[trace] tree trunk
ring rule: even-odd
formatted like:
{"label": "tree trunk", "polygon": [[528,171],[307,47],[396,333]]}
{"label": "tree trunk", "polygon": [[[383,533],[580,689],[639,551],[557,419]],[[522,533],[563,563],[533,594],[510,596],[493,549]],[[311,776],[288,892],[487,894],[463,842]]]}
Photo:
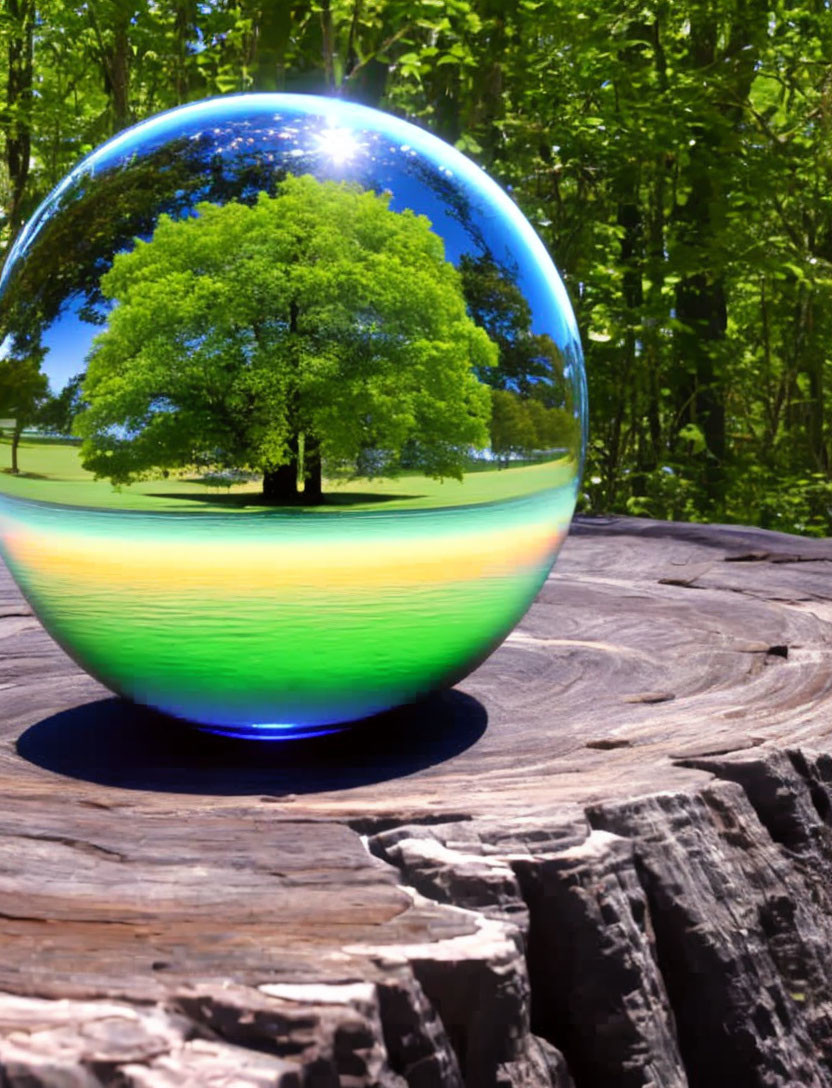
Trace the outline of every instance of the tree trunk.
{"label": "tree trunk", "polygon": [[825,359],[822,345],[818,343],[815,333],[815,301],[813,292],[809,297],[806,309],[806,340],[809,346],[804,366],[804,372],[808,378],[809,394],[807,409],[806,432],[808,444],[809,463],[814,471],[829,472],[829,461],[826,443],[825,425],[824,368]]}
{"label": "tree trunk", "polygon": [[322,502],[322,469],[319,443],[315,440],[307,437],[304,450],[304,490],[303,494],[305,504],[317,504]]}
{"label": "tree trunk", "polygon": [[265,470],[263,480],[263,497],[277,503],[295,503],[298,497],[297,480],[297,461],[293,460],[289,464],[280,466],[275,469]]}
{"label": "tree trunk", "polygon": [[290,458],[287,463],[264,471],[263,484],[263,496],[269,501],[280,504],[289,504],[296,503],[298,498],[298,439],[295,435],[289,442],[289,450]]}
{"label": "tree trunk", "polygon": [[112,22],[108,27],[101,24],[92,5],[87,6],[88,17],[96,40],[105,89],[108,97],[112,133],[116,134],[129,125],[131,121],[129,95],[130,73],[132,54],[129,35],[131,22],[132,9],[122,4],[116,4],[112,12]]}
{"label": "tree trunk", "polygon": [[330,93],[334,92],[336,85],[335,52],[335,35],[330,0],[323,0],[320,10],[322,37],[322,52],[326,90]]}
{"label": "tree trunk", "polygon": [[32,97],[33,57],[33,34],[35,6],[32,0],[9,0],[7,14],[12,27],[9,39],[7,58],[8,64],[6,96],[6,109],[3,121],[5,133],[5,156],[11,190],[8,213],[10,237],[14,238],[22,223],[24,194],[30,165],[31,137],[29,119]]}
{"label": "tree trunk", "polygon": [[768,7],[760,0],[737,6],[727,42],[709,5],[699,4],[691,7],[689,65],[691,75],[708,88],[699,123],[692,125],[687,165],[684,171],[686,203],[676,206],[679,246],[672,259],[687,270],[676,287],[676,317],[683,330],[677,333],[678,367],[682,378],[678,388],[678,423],[693,423],[700,427],[707,449],[701,461],[700,481],[709,510],[719,515],[724,503],[727,450],[725,401],[727,392],[724,369],[727,310],[725,280],[725,213],[730,204],[727,192],[733,182],[722,166],[736,155],[744,120],[743,108],[756,72],[760,50],[768,32]]}
{"label": "tree trunk", "polygon": [[110,98],[113,121],[113,132],[117,133],[130,124],[131,120],[129,100],[129,86],[131,53],[129,37],[129,21],[126,16],[116,24],[114,31],[114,44],[107,64],[108,84],[108,93]]}
{"label": "tree trunk", "polygon": [[[623,269],[622,282],[623,308],[627,319],[622,363],[622,390],[629,390],[631,398],[630,440],[636,435],[636,457],[637,473],[631,479],[629,487],[630,495],[644,495],[646,488],[645,471],[653,467],[645,456],[640,395],[641,376],[635,328],[643,308],[644,296],[642,273],[644,254],[643,224],[640,202],[638,170],[627,167],[621,172],[617,185],[621,199],[618,208],[618,225],[623,229],[620,262]],[[618,411],[620,420],[626,409],[625,399],[621,396]],[[623,455],[619,421],[618,452],[619,461]],[[620,465],[616,465],[611,479],[618,480]]]}
{"label": "tree trunk", "polygon": [[177,103],[181,104],[188,101],[190,88],[189,51],[189,45],[198,17],[197,6],[194,0],[178,0],[175,6],[174,26],[175,58],[174,85]]}
{"label": "tree trunk", "polygon": [[254,86],[257,91],[272,92],[283,90],[285,84],[286,52],[292,31],[292,12],[287,4],[275,4],[264,7],[260,14],[258,32],[256,40],[256,60],[254,70]]}
{"label": "tree trunk", "polygon": [[11,446],[11,471],[14,475],[19,473],[18,456],[18,452],[19,444],[22,433],[23,425],[20,420],[15,420],[15,425],[13,430]]}
{"label": "tree trunk", "polygon": [[[263,494],[269,501],[277,503],[296,503],[301,500],[304,505],[314,505],[322,502],[322,469],[319,442],[306,435],[301,455],[299,437],[295,436],[290,442],[291,459],[288,463],[265,471],[263,481]],[[303,492],[298,491],[298,475],[302,475],[304,481]]]}
{"label": "tree trunk", "polygon": [[[686,201],[675,209],[679,249],[690,271],[681,278],[675,290],[676,316],[680,326],[675,335],[677,354],[677,417],[679,428],[691,422],[700,428],[706,447],[700,466],[699,478],[709,509],[718,510],[723,499],[725,444],[724,386],[718,360],[720,349],[725,337],[727,319],[722,270],[718,267],[717,218],[723,195],[715,165],[728,150],[731,132],[721,121],[717,110],[712,110],[707,119],[693,129],[697,135],[691,142],[685,174]],[[708,71],[717,61],[718,27],[701,13],[691,28],[691,68],[697,73]]]}
{"label": "tree trunk", "polygon": [[[707,499],[713,509],[718,509],[724,493],[724,466],[726,453],[724,386],[716,355],[724,339],[727,325],[727,311],[722,277],[711,280],[703,272],[681,279],[676,291],[676,316],[686,330],[676,335],[686,380],[682,387],[683,408],[680,414],[680,422],[695,422],[701,429],[707,450],[702,467],[702,481]],[[688,203],[700,206],[692,195]]]}

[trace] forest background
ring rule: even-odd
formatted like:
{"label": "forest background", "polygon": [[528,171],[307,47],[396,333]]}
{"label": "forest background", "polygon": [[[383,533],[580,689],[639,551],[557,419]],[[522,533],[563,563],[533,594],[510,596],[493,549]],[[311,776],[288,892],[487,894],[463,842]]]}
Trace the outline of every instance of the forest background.
{"label": "forest background", "polygon": [[91,0],[0,0],[0,205],[0,258],[40,200],[83,155],[124,127],[178,103],[220,94],[279,90],[336,95],[397,113],[458,146],[507,188],[546,243],[566,283],[580,326],[589,378],[591,433],[581,506],[586,512],[623,512],[660,518],[741,522],[813,535],[832,534],[832,380],[832,13],[827,0],[673,0]]}

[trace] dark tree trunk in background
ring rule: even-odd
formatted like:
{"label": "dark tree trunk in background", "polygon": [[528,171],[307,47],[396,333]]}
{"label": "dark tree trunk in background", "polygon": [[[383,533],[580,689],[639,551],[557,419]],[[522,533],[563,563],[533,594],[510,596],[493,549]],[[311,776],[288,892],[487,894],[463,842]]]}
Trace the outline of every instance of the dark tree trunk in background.
{"label": "dark tree trunk in background", "polygon": [[256,41],[256,53],[254,73],[254,86],[257,91],[272,92],[283,90],[285,85],[286,53],[292,30],[292,12],[290,6],[284,3],[276,3],[272,5],[266,5],[262,10]]}
{"label": "dark tree trunk in background", "polygon": [[190,78],[188,61],[190,43],[193,39],[198,18],[198,9],[195,0],[178,0],[175,7],[174,28],[174,36],[176,50],[175,57],[174,82],[177,102],[181,104],[189,100]]}
{"label": "dark tree trunk in background", "polygon": [[112,133],[116,134],[131,123],[130,93],[130,74],[132,55],[130,35],[132,7],[124,1],[113,5],[110,25],[102,22],[92,4],[87,6],[88,17],[96,40],[98,57],[108,98]]}
{"label": "dark tree trunk in background", "polygon": [[[643,368],[640,358],[644,337],[635,331],[641,325],[644,302],[643,274],[645,255],[642,164],[625,154],[617,171],[613,188],[617,205],[617,224],[620,229],[621,301],[625,328],[619,356],[621,394],[617,397],[610,431],[612,456],[608,466],[607,479],[608,502],[614,503],[627,445],[636,434],[636,472],[632,476],[629,485],[635,495],[645,494],[644,472],[653,467],[644,457],[643,412],[640,372]],[[640,43],[650,39],[652,28],[644,22],[633,21],[629,32],[636,41],[620,50],[620,63],[614,84],[618,111],[626,113],[651,64]]]}
{"label": "dark tree trunk in background", "polygon": [[322,53],[326,90],[331,93],[335,91],[336,83],[335,58],[335,33],[330,0],[322,0],[320,12],[322,39]]}
{"label": "dark tree trunk in background", "polygon": [[677,336],[679,369],[682,379],[677,389],[678,423],[695,423],[702,432],[707,449],[702,461],[700,480],[707,509],[719,509],[724,501],[726,454],[726,388],[724,347],[727,325],[725,274],[726,250],[726,189],[734,182],[723,166],[737,154],[744,117],[743,108],[753,82],[762,43],[766,40],[769,17],[767,5],[760,0],[751,0],[737,7],[726,41],[711,6],[701,2],[691,5],[690,36],[690,72],[713,83],[715,90],[711,112],[692,125],[683,180],[687,199],[674,210],[679,227],[682,263],[686,270],[676,289],[676,317],[682,327]]}
{"label": "dark tree trunk in background", "polygon": [[113,120],[113,130],[116,134],[131,123],[129,95],[129,83],[131,52],[129,38],[129,20],[126,15],[114,26],[114,40],[113,47],[107,60],[107,89],[110,97]]}
{"label": "dark tree trunk in background", "polygon": [[31,148],[31,136],[29,120],[32,98],[33,58],[33,32],[35,12],[34,0],[8,0],[6,8],[7,17],[12,26],[7,53],[6,105],[2,125],[5,136],[5,156],[11,191],[8,215],[11,238],[15,236],[23,221],[22,208],[26,183],[29,175]]}
{"label": "dark tree trunk in background", "polygon": [[[666,182],[671,173],[673,160],[664,147],[658,147],[654,154],[646,208],[644,214],[646,267],[648,284],[645,299],[647,311],[643,332],[647,405],[646,412],[650,445],[650,454],[643,452],[646,438],[640,438],[641,464],[654,470],[659,464],[664,451],[663,446],[661,407],[662,364],[664,348],[659,316],[664,310],[663,294],[664,289],[666,240],[665,225],[665,202]],[[666,59],[663,40],[663,17],[659,10],[649,31],[649,39],[653,42],[655,79],[662,96],[667,92],[668,84]]]}
{"label": "dark tree trunk in background", "polygon": [[[618,224],[623,232],[621,243],[622,289],[626,328],[621,361],[622,375],[622,389],[632,389],[632,400],[628,406],[624,396],[620,397],[614,420],[613,431],[617,459],[608,476],[610,502],[614,497],[621,455],[623,419],[629,406],[631,417],[631,423],[637,434],[641,429],[639,425],[640,407],[637,400],[637,389],[634,377],[638,372],[636,325],[643,306],[644,297],[642,275],[644,256],[644,235],[640,202],[638,170],[627,168],[621,171],[617,186],[621,198],[618,207]],[[636,475],[632,484],[635,494],[644,494],[644,477]],[[653,467],[642,463],[637,456],[637,464],[640,469]],[[644,444],[639,441],[639,453]]]}
{"label": "dark tree trunk in background", "polygon": [[813,470],[828,473],[830,467],[826,442],[824,373],[826,361],[824,346],[818,339],[816,334],[815,293],[811,293],[802,308],[805,333],[802,339],[805,354],[802,369],[808,381],[809,393],[805,410],[806,414],[805,430],[808,447],[808,460]]}
{"label": "dark tree trunk in background", "polygon": [[724,468],[726,449],[724,391],[717,354],[718,347],[724,339],[727,323],[727,312],[722,278],[711,281],[705,273],[683,278],[676,291],[677,318],[687,329],[678,334],[683,373],[681,422],[695,422],[701,429],[707,449],[701,478],[709,503],[718,504],[724,489]]}
{"label": "dark tree trunk in background", "polygon": [[[729,133],[716,112],[692,130],[685,180],[687,192],[685,202],[675,208],[683,257],[691,271],[681,277],[675,292],[676,316],[681,326],[676,333],[678,362],[677,419],[680,426],[691,423],[700,428],[706,444],[700,474],[700,483],[710,505],[718,504],[724,487],[724,464],[725,444],[723,390],[716,362],[718,346],[724,338],[727,318],[721,272],[715,268],[715,235],[714,210],[720,202],[714,166],[725,152]],[[699,73],[712,70],[717,58],[718,27],[715,21],[697,8],[697,18],[691,21],[691,68]]]}

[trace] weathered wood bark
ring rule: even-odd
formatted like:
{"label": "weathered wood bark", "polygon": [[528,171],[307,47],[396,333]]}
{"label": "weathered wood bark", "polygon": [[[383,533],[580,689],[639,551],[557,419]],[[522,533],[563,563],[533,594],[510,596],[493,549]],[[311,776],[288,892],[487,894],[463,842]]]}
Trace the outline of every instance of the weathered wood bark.
{"label": "weathered wood bark", "polygon": [[7,577],[0,589],[0,1084],[21,1085],[209,1085],[550,1086],[582,1088],[832,1087],[832,544],[751,530],[610,519],[578,522],[556,570],[525,620],[496,653],[457,690],[336,737],[273,747],[202,736],[112,698],[52,645]]}

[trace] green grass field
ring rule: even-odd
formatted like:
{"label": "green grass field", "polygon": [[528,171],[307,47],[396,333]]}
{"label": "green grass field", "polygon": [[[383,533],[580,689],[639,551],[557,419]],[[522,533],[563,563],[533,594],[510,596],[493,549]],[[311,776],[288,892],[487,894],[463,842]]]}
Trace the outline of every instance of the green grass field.
{"label": "green grass field", "polygon": [[[18,451],[19,475],[10,474],[11,454],[8,436],[0,440],[0,492],[15,497],[80,506],[151,511],[205,512],[266,510],[275,508],[262,503],[259,482],[236,484],[229,488],[206,484],[197,477],[182,476],[142,481],[117,490],[106,480],[97,480],[81,466],[77,445],[45,439],[24,438]],[[325,499],[324,506],[294,508],[325,512],[398,509],[464,505],[515,498],[568,483],[574,477],[575,465],[571,459],[563,458],[543,463],[503,469],[479,467],[465,475],[462,481],[448,480],[442,482],[419,475],[403,475],[389,480],[358,478],[347,482],[324,481]]]}

